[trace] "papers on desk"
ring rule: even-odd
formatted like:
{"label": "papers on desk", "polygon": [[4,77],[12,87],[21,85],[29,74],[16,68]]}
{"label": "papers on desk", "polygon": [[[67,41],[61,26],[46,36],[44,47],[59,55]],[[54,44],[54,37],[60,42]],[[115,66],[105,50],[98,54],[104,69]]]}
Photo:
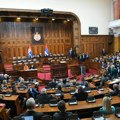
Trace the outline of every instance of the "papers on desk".
{"label": "papers on desk", "polygon": [[50,103],[49,106],[52,107],[56,107],[57,105],[58,104],[54,104]]}
{"label": "papers on desk", "polygon": [[8,93],[4,94],[5,97],[9,97],[12,96],[12,93]]}
{"label": "papers on desk", "polygon": [[77,105],[79,103],[76,101],[72,102],[68,102],[70,106],[71,105]]}
{"label": "papers on desk", "polygon": [[120,117],[120,113],[116,114],[115,114],[119,119]]}
{"label": "papers on desk", "polygon": [[92,119],[94,120],[105,120],[105,118],[101,116],[102,117],[96,118]]}
{"label": "papers on desk", "polygon": [[100,94],[102,94],[104,93],[100,90],[98,90],[99,95]]}
{"label": "papers on desk", "polygon": [[18,89],[21,91],[23,91],[27,88],[23,87],[20,87]]}
{"label": "papers on desk", "polygon": [[38,69],[27,69],[29,70],[24,70],[27,71],[33,71]]}
{"label": "papers on desk", "polygon": [[111,84],[118,83],[120,82],[120,79],[112,79],[114,80],[110,82]]}

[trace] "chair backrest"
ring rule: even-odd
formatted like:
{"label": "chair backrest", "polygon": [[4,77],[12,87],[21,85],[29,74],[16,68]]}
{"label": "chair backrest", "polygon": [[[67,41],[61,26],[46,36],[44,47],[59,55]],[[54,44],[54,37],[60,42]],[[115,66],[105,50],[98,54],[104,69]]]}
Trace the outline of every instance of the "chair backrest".
{"label": "chair backrest", "polygon": [[76,113],[72,114],[72,116],[68,119],[71,120],[80,120],[80,118],[79,118],[77,113]]}
{"label": "chair backrest", "polygon": [[43,115],[42,117],[42,120],[52,120],[52,116],[45,114],[47,115]]}
{"label": "chair backrest", "polygon": [[120,107],[117,107],[115,113],[115,114],[119,119],[120,117]]}
{"label": "chair backrest", "polygon": [[93,114],[93,120],[104,120],[104,116],[101,111],[94,111]]}
{"label": "chair backrest", "polygon": [[93,96],[88,96],[87,101],[88,102],[92,102],[90,103],[95,102],[96,102],[95,97]]}
{"label": "chair backrest", "polygon": [[72,97],[68,102],[69,105],[73,105],[78,104],[78,102],[76,98],[77,97]]}
{"label": "chair backrest", "polygon": [[52,100],[51,98],[49,105],[52,107],[57,106],[57,101],[58,103],[57,99],[53,98]]}
{"label": "chair backrest", "polygon": [[75,90],[70,90],[70,94],[72,95],[75,94]]}

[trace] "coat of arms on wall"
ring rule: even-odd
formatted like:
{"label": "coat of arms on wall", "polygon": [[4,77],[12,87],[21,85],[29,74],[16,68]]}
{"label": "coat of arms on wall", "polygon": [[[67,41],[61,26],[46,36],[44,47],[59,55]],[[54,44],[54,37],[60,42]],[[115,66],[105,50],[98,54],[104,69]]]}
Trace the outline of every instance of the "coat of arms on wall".
{"label": "coat of arms on wall", "polygon": [[32,27],[32,44],[37,44],[44,43],[43,34],[43,28],[41,27]]}

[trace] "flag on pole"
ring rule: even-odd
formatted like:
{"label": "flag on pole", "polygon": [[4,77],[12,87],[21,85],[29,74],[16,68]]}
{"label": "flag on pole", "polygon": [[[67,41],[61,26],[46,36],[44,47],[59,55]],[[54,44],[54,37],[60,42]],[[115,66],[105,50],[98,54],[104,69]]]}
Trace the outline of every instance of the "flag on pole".
{"label": "flag on pole", "polygon": [[32,50],[30,45],[29,44],[28,52],[28,56],[31,58],[33,58],[33,55]]}
{"label": "flag on pole", "polygon": [[45,56],[49,56],[49,51],[47,45],[45,45],[45,51],[44,52]]}

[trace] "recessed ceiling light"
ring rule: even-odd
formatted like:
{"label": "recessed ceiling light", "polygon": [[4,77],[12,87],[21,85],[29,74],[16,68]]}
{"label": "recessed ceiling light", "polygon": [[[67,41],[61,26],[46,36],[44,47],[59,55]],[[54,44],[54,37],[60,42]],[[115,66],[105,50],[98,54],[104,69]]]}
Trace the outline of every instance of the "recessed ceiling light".
{"label": "recessed ceiling light", "polygon": [[36,21],[40,19],[39,18],[35,18]]}
{"label": "recessed ceiling light", "polygon": [[17,20],[20,20],[22,18],[18,17],[17,16]]}
{"label": "recessed ceiling light", "polygon": [[68,23],[70,20],[71,19],[67,19]]}
{"label": "recessed ceiling light", "polygon": [[56,19],[52,18],[52,22],[53,21]]}

